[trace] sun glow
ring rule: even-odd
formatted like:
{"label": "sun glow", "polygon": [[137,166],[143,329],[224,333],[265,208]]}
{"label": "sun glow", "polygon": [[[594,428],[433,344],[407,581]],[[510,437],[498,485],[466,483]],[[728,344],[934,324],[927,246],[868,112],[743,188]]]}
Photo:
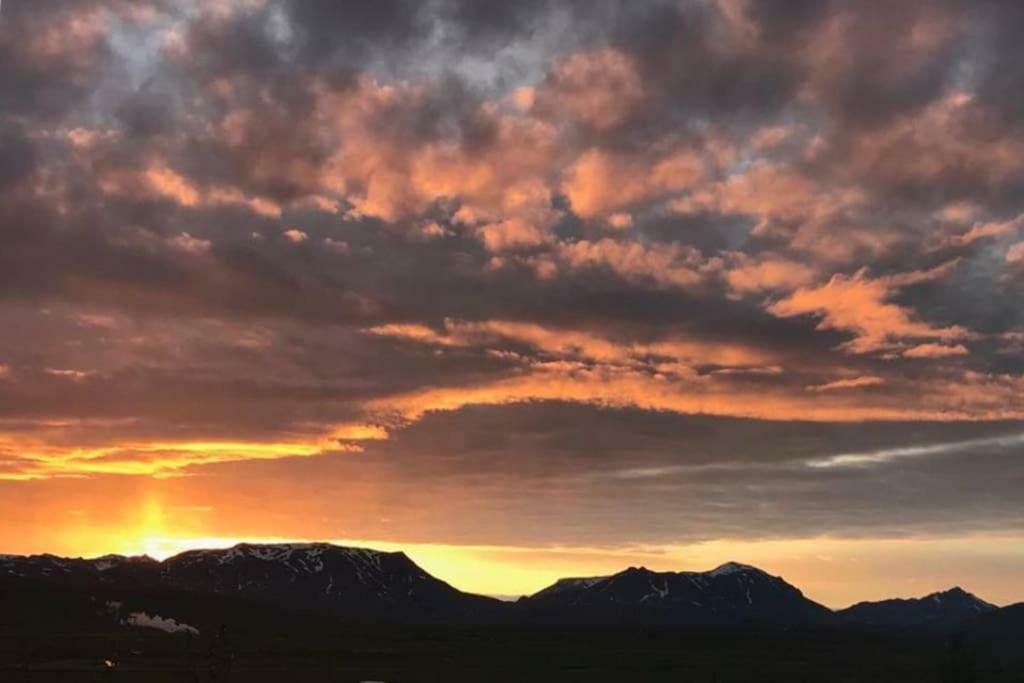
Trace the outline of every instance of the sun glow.
{"label": "sun glow", "polygon": [[90,448],[65,448],[41,442],[37,439],[14,439],[0,437],[0,448],[18,452],[25,465],[22,471],[0,473],[0,478],[12,480],[42,479],[63,476],[84,476],[100,474],[131,475],[146,475],[157,477],[176,476],[188,468],[202,465],[245,460],[265,460],[292,457],[309,457],[319,454],[332,445],[338,450],[345,449],[326,438],[312,438],[308,441],[280,442],[195,441],[125,442]]}
{"label": "sun glow", "polygon": [[[594,547],[467,545],[365,539],[246,535],[210,535],[191,531],[177,519],[180,508],[166,508],[158,496],[146,496],[137,508],[138,517],[118,531],[79,528],[73,536],[62,538],[56,549],[60,554],[94,557],[110,553],[148,556],[162,560],[187,550],[226,548],[241,543],[289,543],[328,542],[338,545],[370,548],[386,552],[402,551],[429,573],[464,591],[511,598],[536,592],[560,578],[608,575],[632,566],[644,566],[657,571],[705,571],[730,560],[753,564],[802,588],[809,597],[832,607],[842,607],[862,598],[879,599],[893,595],[914,596],[948,588],[950,573],[967,576],[989,558],[1006,555],[1009,547],[1015,562],[1024,563],[1024,543],[1017,537],[981,536],[964,539],[845,539],[825,537],[787,540],[737,540],[665,546]],[[1017,584],[994,574],[975,577],[989,586],[983,597],[995,602],[1010,600],[1016,594]],[[960,566],[949,566],[938,560],[952,553],[964,558]],[[900,558],[894,573],[892,557]]]}

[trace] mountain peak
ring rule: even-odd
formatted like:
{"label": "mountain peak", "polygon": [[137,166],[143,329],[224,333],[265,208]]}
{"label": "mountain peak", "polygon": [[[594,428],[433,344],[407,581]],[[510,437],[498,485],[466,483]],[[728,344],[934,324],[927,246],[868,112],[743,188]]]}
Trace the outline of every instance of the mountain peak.
{"label": "mountain peak", "polygon": [[726,576],[736,574],[753,573],[764,574],[765,572],[756,567],[732,561],[723,564],[708,572],[708,575],[714,577]]}
{"label": "mountain peak", "polygon": [[558,619],[570,613],[589,621],[619,622],[632,620],[649,623],[673,624],[810,623],[829,618],[829,609],[809,600],[795,587],[754,567],[735,562],[728,562],[710,571],[656,572],[641,566],[633,566],[607,577],[564,579],[521,601],[534,615]]}
{"label": "mountain peak", "polygon": [[626,575],[651,575],[659,573],[642,566],[631,566],[619,573],[621,574]]}
{"label": "mountain peak", "polygon": [[996,607],[959,586],[955,586],[947,590],[933,593],[922,598],[922,600],[930,600],[934,602],[948,602],[961,604],[976,608],[980,611]]}
{"label": "mountain peak", "polygon": [[878,625],[948,625],[961,623],[978,615],[995,610],[997,607],[981,599],[960,587],[956,586],[946,590],[929,594],[919,598],[899,599],[892,599],[873,602],[861,602],[838,612],[841,619],[849,622]]}

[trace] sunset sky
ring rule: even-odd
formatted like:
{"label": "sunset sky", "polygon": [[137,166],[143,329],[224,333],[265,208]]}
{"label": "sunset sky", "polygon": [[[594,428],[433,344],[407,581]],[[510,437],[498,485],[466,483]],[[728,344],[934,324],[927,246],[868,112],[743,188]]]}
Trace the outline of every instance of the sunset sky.
{"label": "sunset sky", "polygon": [[241,540],[325,540],[405,551],[431,571],[461,588],[503,596],[535,591],[561,576],[602,574],[641,564],[656,569],[701,570],[731,559],[761,566],[830,606],[962,586],[1000,605],[1024,599],[1024,4],[1017,0],[836,1],[816,0],[4,0],[0,13],[0,553],[168,553]]}

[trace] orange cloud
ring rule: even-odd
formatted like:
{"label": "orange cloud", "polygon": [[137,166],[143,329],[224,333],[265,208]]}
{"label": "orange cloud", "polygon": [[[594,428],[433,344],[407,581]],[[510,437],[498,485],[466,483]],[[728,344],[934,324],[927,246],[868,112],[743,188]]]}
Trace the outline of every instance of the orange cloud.
{"label": "orange cloud", "polygon": [[625,230],[632,226],[633,222],[631,214],[625,213],[616,213],[608,217],[608,222],[609,226],[617,230]]}
{"label": "orange cloud", "polygon": [[901,339],[923,339],[954,340],[968,338],[971,333],[959,326],[938,328],[916,319],[911,311],[889,301],[893,288],[919,281],[924,277],[934,276],[934,272],[914,273],[888,278],[871,279],[864,268],[851,277],[837,274],[823,285],[800,288],[788,296],[768,306],[767,310],[778,317],[790,317],[809,314],[820,316],[819,330],[840,330],[853,333],[855,338],[841,346],[850,353],[866,353],[888,349]]}
{"label": "orange cloud", "polygon": [[607,238],[594,241],[581,240],[573,243],[560,243],[553,256],[557,263],[571,270],[582,270],[590,268],[607,268],[625,279],[640,282],[653,282],[660,285],[688,288],[698,285],[705,279],[705,270],[717,268],[717,262],[707,263],[696,249],[675,244],[645,245],[634,241],[622,242]]}
{"label": "orange cloud", "polygon": [[945,245],[966,246],[983,239],[997,237],[1014,232],[1024,225],[1024,216],[1018,216],[1010,221],[977,223],[964,233],[947,238],[943,243]]}
{"label": "orange cloud", "polygon": [[24,480],[68,476],[85,476],[99,474],[145,475],[159,477],[176,475],[193,466],[245,460],[308,456],[320,453],[325,445],[318,442],[301,443],[235,442],[224,441],[124,442],[87,448],[67,448],[47,443],[36,438],[7,437],[0,440],[0,452],[7,451],[16,454],[16,467],[9,471],[0,471],[0,479]]}
{"label": "orange cloud", "polygon": [[841,234],[831,228],[835,220],[853,213],[866,203],[866,194],[858,188],[824,185],[785,165],[756,160],[747,168],[721,181],[697,188],[694,192],[674,202],[672,208],[682,213],[710,212],[747,215],[756,219],[755,234],[775,234],[788,238],[791,247],[812,252],[832,261],[846,261],[860,247],[867,246],[877,250],[887,238],[863,229],[847,220],[846,228]]}
{"label": "orange cloud", "polygon": [[167,168],[158,166],[145,170],[144,178],[148,185],[156,194],[173,200],[185,206],[196,206],[200,200],[200,192],[193,184],[177,173]]}
{"label": "orange cloud", "polygon": [[[984,133],[991,116],[969,92],[955,91],[931,104],[918,116],[897,118],[888,126],[866,132],[859,136],[852,151],[852,161],[856,167],[879,182],[896,186],[910,182],[921,183],[938,182],[953,169],[962,174],[998,182],[1011,181],[1024,171],[1024,141],[1018,136],[992,136]],[[892,154],[894,149],[902,150],[899,154]]]}
{"label": "orange cloud", "polygon": [[[406,421],[417,421],[429,412],[457,410],[468,405],[500,405],[542,400],[566,401],[616,407],[628,407],[693,414],[723,415],[773,420],[852,421],[879,420],[948,420],[1007,419],[1024,414],[1019,398],[1006,402],[1007,393],[1020,382],[980,377],[962,377],[948,383],[923,385],[917,402],[890,397],[888,402],[864,402],[846,398],[844,392],[787,392],[783,389],[739,388],[711,377],[679,374],[673,377],[637,372],[627,368],[591,368],[575,363],[555,362],[535,365],[529,374],[474,387],[428,389],[372,402],[368,407],[372,414],[399,416]],[[995,392],[982,402],[971,402],[987,391]],[[948,392],[924,396],[927,391]]]}
{"label": "orange cloud", "polygon": [[278,217],[282,214],[280,206],[264,198],[248,196],[237,188],[222,186],[214,186],[204,189],[191,180],[162,164],[154,164],[138,174],[128,171],[119,171],[106,174],[98,180],[103,191],[109,194],[128,195],[142,194],[146,196],[167,199],[186,207],[225,205],[245,206],[257,214],[270,217]]}
{"label": "orange cloud", "polygon": [[428,327],[416,324],[387,324],[366,329],[365,332],[376,335],[406,339],[418,342],[444,345],[457,344],[458,342],[450,341],[448,337],[440,334]]}
{"label": "orange cloud", "polygon": [[1024,264],[1024,242],[1020,242],[1010,247],[1007,251],[1005,257],[1006,262],[1011,265]]}
{"label": "orange cloud", "polygon": [[586,331],[548,328],[535,324],[501,320],[477,322],[446,320],[444,335],[419,325],[385,325],[367,329],[367,333],[404,339],[421,343],[444,346],[493,346],[504,340],[530,346],[546,354],[571,359],[579,359],[612,365],[641,367],[653,356],[687,365],[720,365],[746,368],[768,366],[777,360],[773,354],[756,346],[722,342],[707,342],[696,339],[676,338],[650,343],[621,342]]}
{"label": "orange cloud", "polygon": [[494,137],[487,146],[470,150],[455,142],[409,140],[381,127],[380,120],[398,110],[417,108],[427,93],[419,84],[384,85],[364,77],[352,91],[320,93],[317,120],[324,128],[324,133],[338,140],[338,146],[317,180],[321,193],[344,196],[353,206],[355,215],[370,215],[390,222],[420,214],[440,199],[458,200],[461,206],[455,220],[475,228],[487,247],[495,251],[544,242],[558,215],[551,207],[551,176],[555,168],[557,132],[553,125],[521,113],[504,113],[493,103],[484,103],[476,113],[493,127]]}
{"label": "orange cloud", "polygon": [[168,244],[181,251],[193,254],[204,254],[210,251],[212,244],[209,240],[198,239],[194,237],[188,232],[184,232],[176,236],[167,240]]}
{"label": "orange cloud", "polygon": [[853,389],[881,385],[886,382],[883,378],[875,376],[858,376],[860,377],[842,379],[823,384],[810,386],[806,387],[809,391],[820,392]]}
{"label": "orange cloud", "polygon": [[555,108],[567,110],[573,118],[598,130],[610,128],[622,122],[642,102],[644,95],[643,85],[631,58],[620,51],[608,47],[594,51],[575,54],[555,68],[543,93],[552,100]]}
{"label": "orange cloud", "polygon": [[770,257],[756,260],[744,255],[737,255],[738,264],[727,269],[725,273],[726,280],[734,292],[741,294],[754,293],[771,290],[790,290],[810,283],[815,278],[816,270],[804,264],[784,259]]}
{"label": "orange cloud", "polygon": [[967,355],[969,352],[967,348],[961,344],[949,345],[930,343],[917,345],[902,352],[902,357],[913,358],[942,358],[946,357]]}
{"label": "orange cloud", "polygon": [[704,176],[705,162],[702,156],[690,150],[677,150],[650,161],[618,157],[594,147],[579,156],[570,168],[562,185],[562,190],[569,199],[575,213],[586,218],[596,217],[616,213],[634,204],[677,193],[692,186]]}
{"label": "orange cloud", "polygon": [[427,389],[377,400],[368,405],[369,412],[414,421],[429,412],[456,410],[467,405],[497,405],[538,400],[555,400],[688,413],[702,413],[769,419],[805,419],[826,421],[1004,419],[1024,414],[1024,405],[1014,393],[1022,386],[1019,378],[968,373],[949,377],[907,380],[866,402],[851,390],[888,383],[883,377],[864,375],[807,387],[807,392],[795,391],[784,384],[751,386],[729,382],[730,373],[699,374],[695,368],[706,363],[782,374],[786,367],[773,364],[771,356],[755,348],[721,348],[714,344],[687,340],[668,341],[651,344],[626,344],[579,331],[550,330],[530,324],[495,321],[480,323],[447,322],[445,335],[416,329],[391,329],[387,333],[426,342],[449,345],[494,347],[498,338],[525,343],[543,352],[547,360],[530,362],[515,376],[472,387]]}
{"label": "orange cloud", "polygon": [[110,17],[100,8],[72,8],[45,14],[45,23],[38,22],[32,27],[33,31],[23,36],[24,41],[18,40],[19,46],[33,62],[42,63],[73,60],[77,53],[102,41],[110,29]]}

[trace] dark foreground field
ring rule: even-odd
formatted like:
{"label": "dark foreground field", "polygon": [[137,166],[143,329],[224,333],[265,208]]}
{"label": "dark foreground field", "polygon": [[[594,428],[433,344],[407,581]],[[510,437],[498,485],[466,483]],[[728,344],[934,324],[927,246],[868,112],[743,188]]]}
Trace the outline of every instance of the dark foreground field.
{"label": "dark foreground field", "polygon": [[229,637],[227,646],[211,651],[210,640],[135,631],[85,636],[0,636],[0,682],[168,681],[317,681],[321,682],[382,681],[684,681],[728,683],[733,681],[794,682],[844,681],[897,682],[973,681],[1024,682],[1024,667],[982,651],[985,646],[937,635],[836,631],[812,633],[738,634],[699,634],[680,632],[597,632],[579,633],[497,630],[368,630],[335,635],[295,638]]}

